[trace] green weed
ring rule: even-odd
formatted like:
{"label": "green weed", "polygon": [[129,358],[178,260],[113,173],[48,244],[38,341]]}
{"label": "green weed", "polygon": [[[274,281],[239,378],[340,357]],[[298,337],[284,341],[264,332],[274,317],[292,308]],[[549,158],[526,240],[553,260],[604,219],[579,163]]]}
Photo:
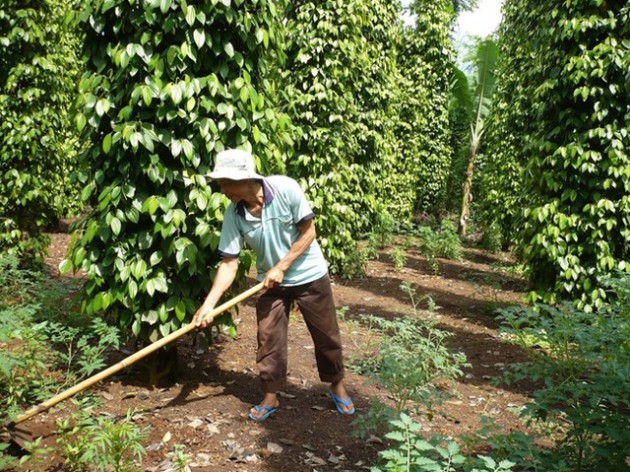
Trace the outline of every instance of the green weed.
{"label": "green weed", "polygon": [[463,256],[463,249],[461,241],[456,231],[455,225],[450,220],[444,220],[441,225],[439,231],[434,231],[430,226],[421,226],[416,231],[416,235],[420,238],[419,251],[424,254],[436,275],[439,271],[439,263],[438,258],[444,258],[456,260],[461,260]]}
{"label": "green weed", "polygon": [[485,310],[489,313],[493,313],[498,309],[507,305],[501,301],[501,295],[503,291],[501,278],[498,274],[482,272],[462,272],[461,278],[471,283],[474,297],[482,300],[484,305]]}
{"label": "green weed", "polygon": [[355,248],[347,253],[342,261],[342,276],[347,279],[360,278],[365,277],[366,273],[365,271],[368,259],[368,252],[364,249]]}
{"label": "green weed", "polygon": [[545,465],[551,462],[545,457],[546,453],[536,444],[537,436],[516,430],[507,432],[503,426],[497,424],[494,418],[483,416],[481,418],[482,427],[473,433],[460,436],[459,438],[467,450],[471,451],[480,448],[491,449],[493,457],[513,461],[520,469],[532,472],[546,472],[549,468]]}
{"label": "green weed", "polygon": [[461,368],[467,364],[464,353],[451,353],[445,343],[450,334],[435,327],[436,321],[419,320],[407,317],[391,321],[371,316],[371,321],[381,334],[382,338],[377,355],[354,362],[354,369],[359,373],[370,376],[375,382],[387,389],[393,398],[396,410],[401,411],[407,408],[411,403],[424,405],[431,412],[434,404],[439,404],[445,394],[434,384],[438,380],[453,380],[462,375]]}
{"label": "green weed", "polygon": [[5,452],[11,445],[7,443],[0,443],[0,470],[6,470],[12,467],[16,467],[19,463],[18,459]]}
{"label": "green weed", "polygon": [[42,278],[40,273],[24,268],[20,268],[18,256],[10,254],[5,254],[0,257],[0,309],[10,304],[19,303],[25,294]]}
{"label": "green weed", "polygon": [[381,211],[376,214],[375,222],[373,226],[372,231],[368,236],[366,241],[364,241],[359,250],[362,258],[364,258],[366,262],[369,260],[377,260],[379,257],[379,251],[392,244],[394,240],[394,233],[396,230],[396,222],[392,215],[386,211]]}
{"label": "green weed", "polygon": [[106,366],[105,359],[105,352],[111,348],[118,349],[120,345],[120,337],[118,329],[109,325],[100,318],[94,318],[88,326],[82,327],[65,326],[58,323],[50,323],[48,331],[50,341],[54,343],[58,349],[56,358],[57,366],[65,371],[70,376],[69,380],[73,383],[92,374]]}
{"label": "green weed", "polygon": [[[351,329],[345,333],[345,341],[350,341],[355,349],[363,355],[367,352],[373,352],[377,348],[375,344],[378,336],[373,328],[372,323],[369,319],[362,317],[355,319],[346,317],[350,307],[344,306],[336,310],[338,320]],[[355,357],[353,355],[349,360],[351,365],[354,361]]]}
{"label": "green weed", "polygon": [[383,249],[392,243],[393,239],[393,235],[396,230],[396,221],[390,213],[386,211],[382,211],[376,214],[376,221],[370,238],[375,244],[378,249]]}
{"label": "green weed", "polygon": [[498,261],[491,264],[490,267],[493,270],[498,271],[504,273],[513,275],[517,277],[524,278],[526,274],[526,267],[522,264],[506,261]]}
{"label": "green weed", "polygon": [[90,319],[74,311],[69,301],[77,282],[60,279],[47,279],[45,273],[20,268],[15,257],[0,257],[0,267],[7,269],[0,274],[0,361],[0,405],[6,409],[41,401],[60,388],[88,376],[104,367],[106,350],[119,347],[120,337],[117,329],[108,325],[100,318]]}
{"label": "green weed", "polygon": [[126,418],[122,421],[105,418],[100,418],[91,432],[93,443],[91,451],[94,455],[96,462],[101,470],[113,470],[117,472],[140,470],[135,464],[134,459],[141,463],[146,452],[142,444],[148,433],[148,428],[141,429],[134,424],[131,418],[133,413],[128,411]]}
{"label": "green weed", "polygon": [[465,467],[472,472],[509,472],[515,464],[506,460],[498,462],[487,456],[479,456],[475,459],[466,457],[462,453],[459,445],[453,441],[443,441],[437,438],[426,440],[421,436],[421,425],[413,420],[408,414],[401,412],[398,418],[390,421],[391,431],[384,436],[392,442],[393,446],[379,453],[385,463],[370,470],[377,472],[419,472],[423,471],[456,472]]}
{"label": "green weed", "polygon": [[380,256],[379,253],[380,247],[380,243],[375,235],[370,235],[367,241],[362,244],[361,249],[367,261],[368,260],[378,260]]}
{"label": "green weed", "polygon": [[568,464],[569,469],[574,471],[595,470],[626,470],[627,446],[630,442],[630,418],[627,413],[627,406],[630,402],[630,312],[627,304],[630,299],[630,275],[626,274],[607,280],[611,302],[596,314],[582,312],[570,304],[557,306],[539,305],[534,309],[514,308],[502,311],[503,331],[517,344],[528,348],[535,341],[541,349],[531,351],[527,362],[513,366],[504,379],[508,384],[526,379],[539,382],[543,387],[534,392],[533,399],[521,413],[530,424],[537,423],[553,428],[558,437],[553,457],[547,461],[551,464]]}
{"label": "green weed", "polygon": [[133,423],[131,410],[127,412],[125,419],[121,420],[104,417],[94,418],[93,408],[97,405],[89,401],[75,402],[79,408],[69,419],[57,421],[56,433],[58,438],[55,452],[63,459],[65,468],[71,471],[80,471],[85,470],[85,464],[94,464],[99,470],[121,472],[140,470],[135,462],[141,463],[146,452],[142,444],[148,433],[148,428],[141,429]]}
{"label": "green weed", "polygon": [[372,398],[371,400],[369,412],[367,414],[357,415],[352,422],[352,435],[361,438],[365,438],[386,428],[391,420],[396,418],[397,412],[378,398]]}
{"label": "green weed", "polygon": [[344,307],[337,308],[336,311],[336,315],[338,319],[339,320],[344,323],[348,323],[350,321],[346,316],[349,310],[349,306],[342,306]]}
{"label": "green weed", "polygon": [[95,426],[94,411],[96,404],[88,400],[71,400],[78,408],[76,412],[69,418],[61,420],[57,420],[55,433],[57,437],[56,447],[56,451],[64,461],[64,467],[71,472],[84,470],[84,466],[87,462],[93,464],[95,460],[93,448],[94,446],[90,432]]}
{"label": "green weed", "polygon": [[419,411],[421,407],[425,408],[428,415],[432,416],[435,405],[440,403],[448,395],[437,386],[436,382],[453,380],[462,375],[462,368],[467,365],[465,355],[461,353],[452,353],[445,342],[451,334],[437,328],[437,319],[431,312],[420,314],[417,310],[421,300],[416,297],[415,291],[408,283],[400,287],[409,294],[415,312],[414,316],[407,316],[394,320],[388,320],[373,316],[363,317],[378,334],[380,338],[376,351],[352,362],[352,368],[359,373],[369,376],[372,381],[385,388],[390,394],[397,412],[410,408]]}
{"label": "green weed", "polygon": [[405,250],[401,248],[395,247],[397,248],[392,249],[391,254],[392,262],[394,267],[397,271],[401,271],[405,267],[407,260],[407,256]]}
{"label": "green weed", "polygon": [[[0,328],[0,343],[11,347],[0,350],[0,406],[4,408],[16,407],[26,404],[31,404],[42,400],[50,394],[56,384],[49,374],[51,351],[47,345],[46,322],[20,327],[8,333]],[[0,316],[6,315],[7,309],[0,314]]]}
{"label": "green weed", "polygon": [[54,453],[54,448],[43,445],[43,438],[39,437],[33,441],[27,442],[24,446],[25,451],[28,453],[19,459],[19,464],[27,467],[26,471],[45,470],[50,464],[50,458]]}
{"label": "green weed", "polygon": [[169,454],[171,458],[172,470],[175,472],[185,472],[190,469],[187,466],[192,463],[193,459],[189,454],[185,453],[185,446],[181,444],[175,444],[172,452]]}
{"label": "green weed", "polygon": [[[404,282],[398,287],[409,297],[412,307],[414,316],[419,316],[423,313],[431,317],[442,307],[437,305],[431,295],[428,294],[418,297],[416,290],[410,282]],[[427,305],[426,311],[422,312],[420,305],[426,301]]]}

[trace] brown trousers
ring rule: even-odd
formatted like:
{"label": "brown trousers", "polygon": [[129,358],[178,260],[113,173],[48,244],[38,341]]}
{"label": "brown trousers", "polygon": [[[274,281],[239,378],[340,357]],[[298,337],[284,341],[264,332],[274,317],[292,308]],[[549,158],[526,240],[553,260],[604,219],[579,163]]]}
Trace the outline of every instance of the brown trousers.
{"label": "brown trousers", "polygon": [[344,377],[344,370],[341,341],[329,276],[326,275],[320,279],[303,285],[288,287],[279,286],[265,291],[259,298],[256,305],[258,328],[258,348],[256,360],[260,375],[261,386],[263,393],[274,393],[284,387],[287,374],[287,343],[289,316],[292,304],[296,303],[305,321],[314,343],[316,362],[321,382],[336,383]]}

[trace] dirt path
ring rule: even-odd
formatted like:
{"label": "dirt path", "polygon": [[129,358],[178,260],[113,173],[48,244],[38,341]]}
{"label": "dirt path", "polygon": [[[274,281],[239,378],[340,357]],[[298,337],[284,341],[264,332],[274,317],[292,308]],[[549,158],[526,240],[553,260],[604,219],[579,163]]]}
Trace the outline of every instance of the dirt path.
{"label": "dirt path", "polygon": [[[150,427],[149,437],[143,442],[148,452],[142,467],[146,471],[167,471],[170,465],[169,455],[175,444],[182,444],[193,459],[191,470],[224,472],[233,471],[265,472],[278,471],[361,471],[375,463],[380,444],[377,439],[365,440],[352,435],[352,419],[338,414],[327,397],[327,388],[317,380],[312,344],[304,323],[298,315],[292,316],[289,339],[289,384],[283,393],[281,409],[264,423],[256,424],[246,418],[247,410],[260,399],[254,362],[256,341],[254,308],[251,300],[242,305],[238,334],[235,340],[225,336],[210,350],[197,349],[191,337],[179,341],[180,373],[176,382],[162,388],[151,388],[138,382],[133,370],[125,371],[92,390],[104,400],[103,414],[123,417],[132,408],[136,424]],[[440,260],[439,274],[435,274],[421,255],[410,249],[405,269],[395,271],[385,250],[379,260],[368,263],[367,278],[352,280],[334,279],[334,292],[338,308],[347,307],[346,319],[365,314],[392,317],[410,313],[412,308],[409,298],[399,287],[402,282],[411,282],[420,296],[429,294],[439,307],[441,327],[452,332],[451,347],[464,352],[472,366],[466,369],[464,378],[456,384],[457,396],[443,405],[444,415],[422,423],[427,434],[438,433],[453,437],[474,431],[479,427],[481,415],[489,416],[508,429],[521,428],[513,410],[527,401],[526,388],[509,390],[493,387],[489,379],[503,370],[506,365],[524,358],[519,349],[501,342],[491,310],[502,303],[517,303],[525,287],[521,280],[497,269],[497,264],[508,262],[506,257],[468,248],[462,262]],[[348,372],[347,384],[357,406],[357,416],[366,414],[374,397],[388,401],[387,392],[367,383],[365,378]],[[341,323],[346,358],[360,355],[365,335],[353,324]],[[30,428],[48,430],[53,419],[68,415],[71,404],[66,402],[59,407],[30,421]],[[55,268],[64,255],[69,238],[66,234],[53,234],[48,263]]]}

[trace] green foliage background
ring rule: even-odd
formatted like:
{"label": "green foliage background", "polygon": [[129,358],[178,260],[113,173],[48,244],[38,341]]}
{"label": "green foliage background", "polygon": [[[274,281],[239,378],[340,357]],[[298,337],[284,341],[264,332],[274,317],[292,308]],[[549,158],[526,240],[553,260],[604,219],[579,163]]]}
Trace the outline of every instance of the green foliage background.
{"label": "green foliage background", "polygon": [[323,2],[288,2],[285,14],[287,21],[287,59],[282,68],[280,80],[283,89],[281,105],[300,130],[293,156],[288,156],[287,173],[301,180],[316,213],[320,243],[334,270],[340,270],[346,253],[354,248],[356,237],[368,231],[380,206],[382,182],[390,176],[395,142],[388,117],[395,84],[390,77],[396,73],[394,58],[397,28],[399,24],[399,6],[396,2],[353,0],[349,1],[330,0]]}
{"label": "green foliage background", "polygon": [[[62,269],[82,269],[87,275],[84,309],[89,313],[110,311],[136,334],[152,339],[173,331],[189,318],[211,282],[225,199],[202,177],[213,164],[214,155],[227,146],[251,149],[263,173],[284,172],[300,180],[316,212],[320,241],[333,271],[344,271],[344,260],[356,250],[356,243],[389,215],[404,221],[417,212],[440,217],[460,190],[455,178],[448,183],[458,123],[448,106],[453,57],[450,31],[462,2],[415,0],[409,7],[417,20],[413,28],[401,24],[399,3],[376,0],[278,2],[239,0],[188,1],[184,0],[85,0],[75,6],[80,31],[62,19],[71,6],[67,0],[6,2],[0,12],[1,71],[0,202],[3,206],[0,246],[24,253],[43,253],[42,229],[81,204],[57,189],[79,190],[88,211],[80,223],[76,243]],[[579,297],[585,310],[602,302],[597,276],[615,269],[627,270],[630,234],[628,133],[628,7],[617,3],[576,1],[561,5],[549,2],[522,9],[510,0],[505,4],[497,94],[479,189],[486,193],[482,207],[487,224],[498,222],[507,241],[515,241],[536,285],[532,298]],[[81,144],[68,118],[79,83],[75,125],[87,144],[74,183],[66,180]],[[76,61],[78,39],[84,40],[85,67]],[[80,81],[75,80],[82,67],[89,69]]]}
{"label": "green foliage background", "polygon": [[[453,3],[449,0],[430,1],[426,0],[416,0],[411,5],[411,12],[416,15],[416,24],[412,31],[407,30],[403,36],[399,58],[399,66],[403,79],[400,92],[401,108],[401,123],[396,135],[400,146],[400,172],[407,172],[413,180],[412,187],[415,191],[413,202],[416,210],[423,213],[438,216],[443,212],[452,152],[450,140],[449,113],[449,98],[451,69],[454,58],[450,32],[456,17]],[[398,190],[403,194],[408,186]]]}
{"label": "green foliage background", "polygon": [[444,202],[449,162],[448,87],[449,63],[452,58],[449,33],[455,15],[451,2],[414,2],[412,7],[417,16],[416,28],[404,28],[400,19],[400,6],[397,2],[354,0],[347,2],[331,0],[324,2],[290,2],[286,11],[288,36],[287,57],[281,79],[284,90],[281,103],[300,131],[293,156],[287,160],[287,173],[301,179],[316,212],[320,241],[334,271],[344,271],[344,260],[354,249],[357,240],[372,230],[385,213],[391,214],[400,220],[408,220],[416,210],[438,214]]}
{"label": "green foliage background", "polygon": [[[278,152],[268,135],[281,133],[284,120],[275,113],[267,98],[267,61],[274,46],[278,19],[274,2],[217,1],[205,2],[158,0],[139,3],[125,0],[85,1],[77,17],[85,31],[89,72],[81,79],[77,124],[91,144],[81,158],[80,181],[84,184],[83,199],[94,209],[82,222],[79,238],[63,268],[82,269],[87,275],[84,309],[90,314],[106,310],[115,314],[121,327],[130,327],[133,334],[152,341],[173,331],[189,320],[209,287],[217,257],[220,223],[228,201],[206,181],[204,175],[211,168],[215,153],[227,147],[250,148],[266,171],[270,169]],[[252,260],[245,260],[240,269],[246,272]]]}
{"label": "green foliage background", "polygon": [[485,177],[489,192],[487,204],[493,219],[499,220],[516,241],[521,255],[527,263],[535,290],[530,298],[552,300],[558,297],[579,300],[579,307],[588,311],[601,305],[605,292],[598,285],[598,276],[617,269],[630,270],[630,168],[628,125],[630,120],[628,71],[630,67],[629,8],[624,2],[578,1],[559,3],[551,1],[521,3],[508,0],[504,6],[504,21],[501,37],[501,63],[498,81],[501,99],[496,110],[490,148],[495,159]]}
{"label": "green foliage background", "polygon": [[[153,0],[140,3],[120,0],[85,1],[77,8],[77,18],[84,35],[87,72],[79,83],[78,112],[75,123],[89,144],[81,156],[78,178],[84,203],[91,209],[78,226],[77,240],[61,269],[80,269],[87,274],[83,305],[86,313],[112,312],[122,327],[130,327],[134,335],[153,340],[174,331],[189,319],[213,279],[220,225],[227,201],[201,177],[212,165],[215,153],[229,146],[251,149],[263,173],[284,172],[300,180],[315,209],[321,244],[334,272],[346,270],[344,259],[388,212],[402,219],[410,217],[424,188],[423,207],[436,211],[444,196],[447,166],[441,161],[442,152],[448,156],[447,122],[447,64],[450,52],[438,42],[447,40],[454,9],[449,2],[416,6],[423,20],[415,33],[401,29],[400,4],[382,1],[325,2],[317,5],[307,2]],[[413,34],[416,47],[404,52],[408,63],[397,61],[399,48],[407,42],[406,33]],[[407,106],[403,93],[411,89],[419,96],[415,104],[426,105],[419,113]],[[421,136],[416,148],[402,160],[404,137]],[[239,278],[248,270],[251,259],[245,259]],[[401,65],[415,70],[400,74]]]}
{"label": "green foliage background", "polygon": [[65,22],[65,15],[73,2],[69,0],[5,0],[0,7],[0,155],[0,252],[15,253],[28,260],[41,258],[46,249],[47,239],[43,234],[44,229],[56,223],[57,219],[77,210],[77,188],[68,179],[74,167],[80,143],[71,120],[76,84],[80,71],[78,56],[80,38],[76,30]]}

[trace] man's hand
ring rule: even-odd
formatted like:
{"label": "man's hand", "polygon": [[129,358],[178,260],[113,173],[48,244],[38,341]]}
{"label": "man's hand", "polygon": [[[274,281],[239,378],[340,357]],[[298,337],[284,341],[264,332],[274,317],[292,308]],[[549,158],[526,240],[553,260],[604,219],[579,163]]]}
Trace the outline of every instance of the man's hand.
{"label": "man's hand", "polygon": [[265,288],[271,288],[281,284],[283,280],[284,276],[284,271],[276,266],[275,266],[266,273],[263,282]]}
{"label": "man's hand", "polygon": [[213,319],[205,317],[214,309],[214,306],[211,306],[204,303],[197,311],[194,316],[192,321],[195,325],[197,329],[204,329],[213,322]]}
{"label": "man's hand", "polygon": [[199,330],[205,328],[214,321],[211,319],[205,319],[208,314],[213,310],[223,294],[230,286],[234,280],[238,269],[239,259],[236,257],[224,257],[219,265],[212,287],[201,306],[195,314],[192,321]]}

